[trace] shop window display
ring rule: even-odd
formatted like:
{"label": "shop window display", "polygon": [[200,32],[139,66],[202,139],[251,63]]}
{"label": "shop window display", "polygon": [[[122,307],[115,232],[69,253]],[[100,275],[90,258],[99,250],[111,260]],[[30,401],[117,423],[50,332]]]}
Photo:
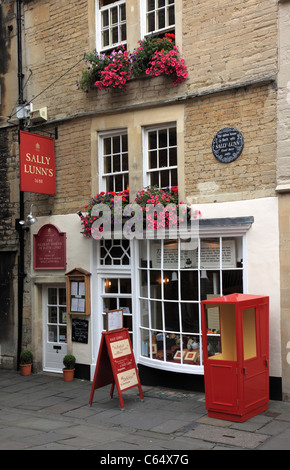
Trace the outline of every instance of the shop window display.
{"label": "shop window display", "polygon": [[[185,249],[186,245],[180,240],[142,240],[139,245],[140,305],[140,322],[141,360],[148,364],[152,361],[163,363],[168,368],[191,366],[199,367],[203,366],[201,339],[200,304],[201,300],[207,299],[234,292],[243,292],[243,242],[242,237],[232,238],[216,238],[200,239],[194,248]],[[212,320],[211,329],[208,333],[210,337],[209,344],[214,355],[220,348],[219,322],[218,318]]]}

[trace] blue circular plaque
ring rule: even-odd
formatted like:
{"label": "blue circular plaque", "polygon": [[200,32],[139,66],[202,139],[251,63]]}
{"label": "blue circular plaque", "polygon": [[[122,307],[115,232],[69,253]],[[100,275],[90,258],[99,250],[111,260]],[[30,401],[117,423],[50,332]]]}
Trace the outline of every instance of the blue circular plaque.
{"label": "blue circular plaque", "polygon": [[217,160],[223,163],[228,163],[232,162],[238,158],[241,154],[244,146],[244,140],[242,134],[237,129],[230,127],[226,127],[218,132],[214,138],[212,144],[212,149],[213,153]]}

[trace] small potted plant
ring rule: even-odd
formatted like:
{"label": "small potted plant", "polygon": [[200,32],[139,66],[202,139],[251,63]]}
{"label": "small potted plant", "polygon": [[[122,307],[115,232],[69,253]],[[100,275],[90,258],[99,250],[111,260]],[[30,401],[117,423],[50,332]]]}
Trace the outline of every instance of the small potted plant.
{"label": "small potted plant", "polygon": [[30,375],[31,373],[32,364],[33,356],[31,351],[26,349],[27,350],[22,350],[20,354],[20,360],[21,374],[24,376]]}
{"label": "small potted plant", "polygon": [[72,381],[74,377],[75,364],[76,360],[75,356],[71,354],[68,354],[64,356],[63,361],[64,366],[63,371],[63,375],[64,381]]}

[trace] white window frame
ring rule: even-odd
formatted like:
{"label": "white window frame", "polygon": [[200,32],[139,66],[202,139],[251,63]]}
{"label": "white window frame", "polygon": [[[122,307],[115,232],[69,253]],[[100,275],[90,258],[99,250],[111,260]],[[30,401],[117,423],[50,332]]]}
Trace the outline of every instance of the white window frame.
{"label": "white window frame", "polygon": [[[177,363],[161,360],[151,357],[146,357],[142,352],[142,331],[147,330],[141,324],[141,313],[140,301],[142,298],[139,287],[136,297],[138,297],[138,307],[136,311],[136,319],[137,323],[135,328],[136,354],[137,362],[146,366],[163,370],[200,375],[204,374],[204,368],[202,364],[202,354],[201,352],[200,365],[196,365]],[[246,232],[249,227],[245,226],[243,227],[215,227],[216,232],[212,229],[206,230],[202,233],[200,233],[199,244],[203,238],[220,238],[220,240],[228,238],[238,238],[242,239],[242,252],[243,266],[238,268],[232,268],[243,272],[243,293],[247,293],[247,272],[246,249]],[[142,286],[140,277],[142,269],[139,266],[139,246],[138,248],[138,256],[136,252],[135,269],[136,277],[137,281],[136,285]],[[201,319],[200,302],[192,302],[199,304],[200,343],[202,348],[201,333]],[[151,332],[156,331],[149,322],[149,326],[147,329],[149,333],[149,339],[151,336]],[[198,284],[198,288],[200,292],[200,275],[202,270],[200,265],[198,265],[199,279]],[[222,275],[223,269],[221,265],[218,269]],[[184,334],[189,336],[191,333],[184,332]],[[150,339],[150,350],[152,346]],[[160,302],[164,302],[163,297]],[[195,333],[191,336],[197,336]],[[223,289],[221,285],[219,289]],[[150,246],[148,250],[150,253]]]}
{"label": "white window frame", "polygon": [[[104,146],[104,139],[109,138],[120,137],[127,134],[127,145],[128,143],[128,133],[126,129],[120,129],[118,130],[105,132],[103,133],[99,133],[98,138],[98,150],[99,172],[99,188],[100,192],[102,191],[107,192],[111,190],[113,191],[116,189],[107,189],[106,178],[111,175],[114,176],[118,175],[122,175],[122,177],[126,174],[129,183],[129,156],[128,159],[128,170],[122,170],[119,172],[104,173],[104,151],[103,153]],[[120,157],[121,161],[121,155],[126,152],[121,152]],[[128,189],[127,187],[124,187],[123,190]],[[128,154],[128,148],[126,153]],[[119,163],[122,164],[122,161]]]}
{"label": "white window frame", "polygon": [[[144,175],[143,178],[145,187],[151,185],[151,179],[150,174],[158,172],[158,178],[160,182],[160,173],[163,171],[172,171],[172,170],[176,171],[177,183],[171,184],[170,186],[178,186],[178,149],[177,126],[176,122],[173,123],[169,123],[161,124],[149,127],[145,127],[142,129],[143,135],[143,171]],[[149,169],[149,143],[148,141],[149,137],[149,133],[153,131],[157,131],[167,129],[167,130],[174,127],[176,130],[176,142],[177,164],[172,166],[163,167],[159,167],[159,166],[155,169]],[[167,149],[171,148],[168,145]]]}
{"label": "white window frame", "polygon": [[[122,41],[122,40],[115,43],[112,40],[112,33],[113,25],[111,24],[111,20],[110,9],[117,7],[118,9],[118,19],[119,17],[119,10],[121,6],[126,5],[126,0],[121,0],[113,2],[103,7],[100,6],[100,0],[96,0],[96,48],[98,52],[103,52],[108,51],[121,45],[122,44],[127,45],[127,39]],[[103,40],[102,16],[105,11],[109,11],[109,25],[107,29],[109,30],[109,34],[110,38],[109,45],[105,46],[102,46]],[[120,38],[120,30],[121,26],[125,24],[127,30],[127,20],[123,21],[119,21],[115,24],[118,26],[118,35]]]}
{"label": "white window frame", "polygon": [[[168,4],[168,0],[164,0],[166,1],[166,3],[165,7],[161,7],[159,10],[165,9],[166,24],[164,28],[158,29],[153,30],[155,31],[148,31],[147,24],[147,15],[148,17],[147,8],[147,0],[140,0],[140,13],[141,17],[140,20],[142,37],[144,37],[153,34],[158,34],[175,29],[176,19],[176,10],[175,13],[175,22],[173,25],[169,25],[168,22],[168,10],[169,6],[173,6]],[[158,7],[156,8],[155,6],[155,27],[156,25],[156,17],[158,9]],[[174,10],[176,6],[176,0],[174,2]],[[157,5],[157,0],[155,0],[155,5]]]}

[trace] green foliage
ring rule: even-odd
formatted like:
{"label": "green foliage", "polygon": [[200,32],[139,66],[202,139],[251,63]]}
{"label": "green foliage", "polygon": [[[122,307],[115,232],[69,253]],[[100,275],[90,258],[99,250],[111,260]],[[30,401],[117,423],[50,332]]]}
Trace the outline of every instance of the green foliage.
{"label": "green foliage", "polygon": [[155,36],[147,36],[144,40],[138,41],[139,46],[136,48],[132,54],[132,76],[138,77],[144,75],[150,64],[152,59],[156,52],[168,53],[175,45],[175,38],[174,34],[167,33],[163,38],[159,38]]}
{"label": "green foliage", "polygon": [[78,86],[82,91],[87,92],[95,88],[95,82],[101,80],[101,72],[105,70],[105,68],[110,62],[110,58],[104,54],[99,55],[96,50],[83,56],[87,63],[88,61],[88,67],[82,71],[81,79],[80,80]]}
{"label": "green foliage", "polygon": [[33,356],[31,352],[32,351],[26,350],[22,350],[20,354],[20,363],[23,364],[31,364],[32,362]]}
{"label": "green foliage", "polygon": [[65,367],[65,369],[71,370],[75,368],[75,364],[76,360],[75,356],[71,354],[66,354],[63,359],[63,363]]}
{"label": "green foliage", "polygon": [[85,54],[84,58],[88,64],[87,68],[83,70],[78,84],[78,88],[86,92],[98,88],[98,89],[119,88],[125,91],[131,78],[136,78],[148,75],[155,77],[161,75],[166,75],[173,80],[174,86],[186,79],[188,75],[184,60],[179,57],[179,52],[175,44],[175,34],[167,33],[162,37],[151,35],[138,42],[138,47],[130,54],[123,44],[109,53],[105,53],[99,54],[95,51]]}

